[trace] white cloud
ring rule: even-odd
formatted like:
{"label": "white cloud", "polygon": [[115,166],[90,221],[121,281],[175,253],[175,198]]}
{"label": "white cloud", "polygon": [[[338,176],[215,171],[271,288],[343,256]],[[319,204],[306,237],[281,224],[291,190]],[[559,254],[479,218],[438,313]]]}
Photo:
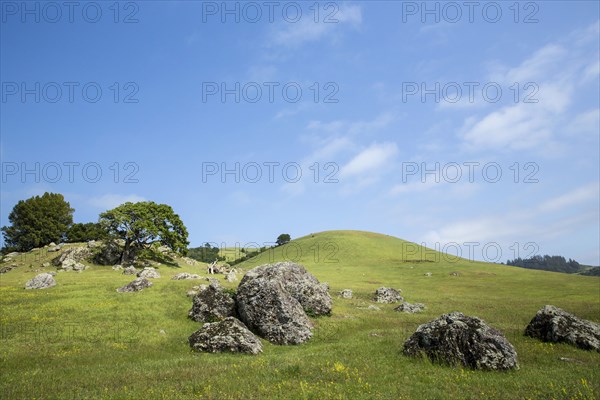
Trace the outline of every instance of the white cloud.
{"label": "white cloud", "polygon": [[104,210],[108,210],[116,207],[124,203],[129,202],[135,203],[147,200],[145,198],[134,194],[127,195],[113,194],[106,194],[101,196],[92,197],[87,201],[90,205],[96,208]]}
{"label": "white cloud", "polygon": [[600,201],[600,187],[598,181],[578,188],[563,195],[547,200],[539,206],[539,212],[554,212],[586,202],[591,200],[595,200],[597,205]]}
{"label": "white cloud", "polygon": [[567,127],[566,132],[573,134],[589,135],[590,137],[597,138],[598,134],[600,131],[600,110],[594,109],[579,114],[571,121]]}
{"label": "white cloud", "polygon": [[380,172],[382,168],[389,164],[391,160],[398,152],[397,145],[394,143],[388,143],[379,144],[375,143],[363,150],[358,154],[349,162],[341,168],[340,176],[345,177],[363,175],[363,174]]}
{"label": "white cloud", "polygon": [[[321,14],[317,23],[315,22],[314,15],[304,15],[297,23],[283,22],[278,26],[272,40],[274,44],[289,47],[294,47],[305,43],[319,40],[331,34],[342,25],[357,27],[362,24],[362,12],[359,6],[348,5],[340,4],[338,10],[332,14],[328,11],[324,11],[320,8]],[[330,17],[327,23],[324,19],[328,16]]]}

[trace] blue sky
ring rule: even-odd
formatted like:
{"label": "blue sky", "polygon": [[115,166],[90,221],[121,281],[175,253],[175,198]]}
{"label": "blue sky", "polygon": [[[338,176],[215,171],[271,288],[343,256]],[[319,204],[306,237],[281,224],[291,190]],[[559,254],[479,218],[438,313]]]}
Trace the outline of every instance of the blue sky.
{"label": "blue sky", "polygon": [[76,222],[96,221],[99,213],[127,201],[150,200],[171,205],[187,226],[193,247],[207,241],[226,245],[273,242],[280,232],[296,237],[329,229],[358,229],[384,233],[467,257],[495,261],[536,254],[558,254],[596,265],[600,264],[599,2],[587,1],[476,2],[471,10],[461,2],[272,2],[226,2],[178,2],[79,2],[70,10],[61,2],[11,2],[1,1],[1,127],[2,189],[0,224],[7,225],[9,212],[18,200],[48,191],[63,193],[74,208]]}

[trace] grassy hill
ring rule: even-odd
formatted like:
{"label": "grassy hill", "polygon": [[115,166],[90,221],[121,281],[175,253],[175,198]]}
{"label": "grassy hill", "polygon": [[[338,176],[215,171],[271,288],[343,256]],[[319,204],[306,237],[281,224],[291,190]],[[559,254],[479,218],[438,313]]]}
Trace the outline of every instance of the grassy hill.
{"label": "grassy hill", "polygon": [[[301,262],[322,281],[329,283],[334,301],[333,316],[315,319],[315,336],[308,343],[297,346],[277,346],[264,342],[264,352],[258,356],[190,353],[187,338],[200,325],[186,318],[191,302],[185,292],[198,281],[170,281],[171,276],[182,271],[205,274],[201,267],[179,263],[180,267],[158,266],[163,278],[153,280],[154,286],[139,293],[121,294],[114,290],[133,279],[105,267],[95,266],[82,273],[58,273],[56,287],[38,291],[24,291],[23,286],[41,264],[57,254],[32,253],[18,268],[0,276],[1,330],[0,392],[3,398],[103,398],[312,399],[539,399],[592,399],[600,397],[600,355],[565,345],[545,344],[521,334],[537,310],[545,304],[553,304],[589,320],[600,321],[600,278],[531,270],[479,262],[443,255],[391,236],[355,231],[329,231],[302,237],[236,266],[245,270],[264,263],[286,260]],[[479,317],[504,332],[518,352],[521,370],[504,373],[471,371],[434,365],[427,361],[408,359],[401,354],[402,344],[420,324],[452,310]],[[426,312],[413,315],[393,312],[394,305],[379,305],[380,311],[369,310],[374,290],[381,286],[401,288],[407,301],[426,303]],[[345,288],[354,290],[353,300],[338,299],[334,293]],[[223,281],[225,287],[237,286]]]}

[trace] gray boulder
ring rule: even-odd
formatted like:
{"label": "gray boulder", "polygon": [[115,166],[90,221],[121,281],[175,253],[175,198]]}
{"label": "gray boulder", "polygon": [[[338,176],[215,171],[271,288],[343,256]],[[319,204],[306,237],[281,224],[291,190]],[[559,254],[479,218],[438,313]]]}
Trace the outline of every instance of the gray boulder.
{"label": "gray boulder", "polygon": [[80,262],[91,256],[91,252],[88,248],[84,247],[74,247],[63,251],[61,255],[53,259],[53,263],[61,269],[68,271],[84,271],[87,267]]}
{"label": "gray boulder", "polygon": [[192,334],[189,338],[189,343],[192,349],[196,351],[213,353],[220,352],[224,352],[245,353],[254,355],[262,352],[262,344],[258,338],[251,332],[238,320],[232,317],[229,317],[219,322],[205,324],[197,331]]}
{"label": "gray boulder", "polygon": [[235,300],[219,286],[211,284],[201,288],[193,298],[193,304],[191,309],[188,314],[189,318],[198,322],[211,322],[220,320],[235,315]]}
{"label": "gray boulder", "polygon": [[153,285],[150,281],[145,278],[136,278],[135,280],[122,287],[118,288],[116,291],[121,293],[126,292],[135,292],[140,291]]}
{"label": "gray boulder", "polygon": [[12,264],[0,268],[0,274],[4,274],[18,267],[18,265],[16,264]]}
{"label": "gray boulder", "polygon": [[56,285],[56,282],[51,274],[47,273],[39,274],[30,280],[25,284],[25,289],[44,289],[52,287]]}
{"label": "gray boulder", "polygon": [[[292,295],[283,281],[283,276],[294,277],[294,271],[290,271],[289,275],[276,270],[281,267],[286,268],[286,263],[260,266],[248,271],[239,284],[236,297],[238,314],[241,320],[253,331],[275,344],[300,344],[312,338],[312,324],[306,314],[300,301]],[[325,309],[325,307],[319,307],[316,309]]]}
{"label": "gray boulder", "polygon": [[226,274],[225,279],[228,282],[234,282],[237,280],[237,276],[235,270],[231,270]]}
{"label": "gray boulder", "polygon": [[66,258],[61,264],[59,268],[65,271],[74,271],[81,272],[88,268],[87,266],[79,262],[72,258]]}
{"label": "gray boulder", "polygon": [[404,300],[400,294],[401,290],[391,288],[381,287],[375,291],[375,296],[374,300],[379,303],[383,303],[387,304],[396,303]]}
{"label": "gray boulder", "polygon": [[425,309],[425,305],[421,303],[417,303],[411,304],[407,302],[403,302],[403,303],[398,306],[398,307],[394,308],[394,311],[409,313],[417,313],[421,312]]}
{"label": "gray boulder", "polygon": [[157,270],[156,272],[156,269],[152,267],[145,267],[145,268],[137,273],[137,276],[143,278],[160,278],[161,276]]}
{"label": "gray boulder", "polygon": [[461,365],[472,369],[493,370],[505,370],[518,368],[516,351],[501,332],[488,326],[484,321],[476,317],[470,317],[458,312],[453,312],[442,316],[418,327],[415,333],[405,342],[403,351],[405,355],[414,357],[424,354],[432,361],[452,365]]}
{"label": "gray boulder", "polygon": [[352,299],[353,295],[353,293],[351,289],[343,289],[340,293],[339,291],[339,296],[345,299]]}
{"label": "gray boulder", "polygon": [[600,352],[600,324],[590,321],[582,319],[559,308],[551,305],[546,305],[537,312],[526,328],[525,335],[548,342],[554,342],[558,343],[562,342],[570,344],[586,350],[594,350]]}

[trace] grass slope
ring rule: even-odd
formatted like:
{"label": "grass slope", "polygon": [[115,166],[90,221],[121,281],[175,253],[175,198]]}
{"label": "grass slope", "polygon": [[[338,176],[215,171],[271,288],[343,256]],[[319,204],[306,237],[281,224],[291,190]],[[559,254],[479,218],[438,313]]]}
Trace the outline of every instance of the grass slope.
{"label": "grass slope", "polygon": [[[201,268],[181,264],[180,268],[159,266],[162,278],[154,280],[154,286],[136,294],[118,294],[115,289],[133,279],[98,265],[82,273],[58,273],[56,288],[39,291],[25,291],[22,287],[48,255],[31,255],[34,260],[0,277],[1,330],[0,398],[97,398],[126,399],[130,398],[283,399],[585,399],[600,397],[600,355],[565,345],[549,344],[521,336],[524,328],[538,309],[545,304],[554,304],[589,320],[600,321],[600,279],[476,262],[441,255],[393,237],[358,231],[328,231],[295,240],[238,265],[245,270],[263,263],[285,260],[299,261],[321,280],[329,283],[334,300],[333,316],[315,319],[315,336],[310,342],[297,346],[276,346],[264,342],[264,352],[257,357],[225,354],[191,354],[186,339],[200,325],[186,318],[192,302],[184,293],[198,281],[170,281],[171,276],[182,271],[205,274]],[[418,325],[447,312],[456,310],[481,317],[494,327],[503,330],[518,352],[521,370],[506,373],[482,372],[434,365],[424,360],[412,360],[401,355],[402,345]],[[425,313],[413,315],[393,312],[393,305],[380,305],[381,311],[368,310],[374,290],[381,285],[401,288],[407,301],[427,304]],[[354,300],[337,299],[334,293],[345,288],[354,290]]]}

